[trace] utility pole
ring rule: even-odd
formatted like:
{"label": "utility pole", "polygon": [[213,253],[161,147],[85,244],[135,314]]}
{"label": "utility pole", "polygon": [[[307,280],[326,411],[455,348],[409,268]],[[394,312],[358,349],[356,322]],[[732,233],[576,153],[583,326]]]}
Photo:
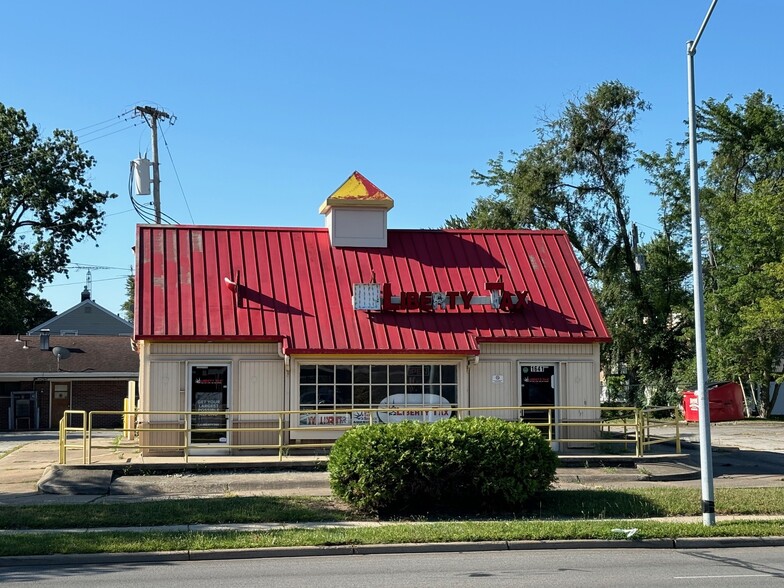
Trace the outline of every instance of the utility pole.
{"label": "utility pole", "polygon": [[157,132],[158,128],[158,119],[171,119],[171,115],[163,111],[150,106],[136,106],[135,111],[144,118],[151,128],[152,135],[153,181],[153,200],[155,219],[155,224],[161,224],[160,184]]}

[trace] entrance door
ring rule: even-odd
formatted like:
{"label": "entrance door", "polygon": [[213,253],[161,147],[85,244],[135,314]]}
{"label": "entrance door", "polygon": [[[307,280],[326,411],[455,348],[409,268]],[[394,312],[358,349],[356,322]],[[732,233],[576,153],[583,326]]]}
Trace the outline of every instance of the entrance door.
{"label": "entrance door", "polygon": [[[541,407],[555,406],[557,385],[556,378],[556,366],[552,364],[520,364],[520,385],[521,395],[520,400],[522,420],[533,423],[548,423],[548,411],[544,409],[526,409],[525,406]],[[552,421],[555,422],[555,414]]]}
{"label": "entrance door", "polygon": [[12,421],[11,425],[12,430],[23,431],[27,431],[37,428],[36,415],[37,411],[35,395],[36,397],[36,392],[14,392],[12,395]]}
{"label": "entrance door", "polygon": [[65,411],[71,408],[70,389],[70,383],[56,383],[52,385],[51,398],[51,419],[49,427],[53,429],[58,428]]}
{"label": "entrance door", "polygon": [[190,385],[191,411],[196,414],[191,415],[191,423],[190,444],[208,448],[220,448],[228,446],[228,417],[224,414],[214,414],[228,411],[229,371],[229,365],[192,365],[191,370]]}

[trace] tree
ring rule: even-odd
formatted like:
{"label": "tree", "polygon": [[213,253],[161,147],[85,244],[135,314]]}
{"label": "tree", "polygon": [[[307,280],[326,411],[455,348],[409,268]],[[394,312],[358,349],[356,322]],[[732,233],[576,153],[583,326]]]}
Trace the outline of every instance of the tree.
{"label": "tree", "polygon": [[16,334],[25,333],[35,326],[48,320],[57,314],[52,310],[50,303],[36,294],[30,294],[28,290],[30,286],[29,274],[16,264],[14,259],[0,256],[0,334]]}
{"label": "tree", "polygon": [[121,306],[121,309],[127,320],[132,323],[134,322],[134,309],[135,287],[135,278],[133,274],[126,277],[126,299]]}
{"label": "tree", "polygon": [[55,129],[50,137],[42,137],[37,127],[28,122],[25,112],[0,104],[0,332],[11,334],[38,324],[40,316],[51,310],[47,302],[30,293],[31,288],[49,283],[55,273],[64,272],[70,260],[69,253],[73,245],[87,238],[95,239],[104,227],[102,205],[117,194],[94,191],[88,179],[88,172],[95,164],[95,159],[80,147],[74,134],[70,131]]}
{"label": "tree", "polygon": [[[710,371],[720,378],[746,380],[758,391],[760,415],[766,416],[774,404],[781,385],[774,372],[784,357],[784,204],[784,113],[771,97],[760,90],[749,95],[739,104],[731,105],[731,96],[722,101],[706,100],[699,112],[701,138],[711,144],[714,152],[706,170],[702,201],[709,242],[709,257],[706,266],[706,315]],[[767,395],[773,386],[773,396]]]}
{"label": "tree", "polygon": [[[640,400],[640,378],[645,376],[645,383],[665,388],[666,396],[674,394],[673,369],[683,354],[681,335],[687,319],[673,321],[674,312],[683,313],[688,293],[682,282],[688,273],[680,227],[684,198],[687,194],[684,171],[671,151],[663,156],[650,155],[642,161],[657,177],[653,189],[670,207],[663,210],[671,217],[671,230],[641,249],[636,249],[625,183],[630,171],[641,155],[631,138],[638,115],[650,108],[637,91],[616,81],[601,83],[583,98],[568,101],[558,117],[546,120],[537,133],[539,142],[505,162],[503,154],[490,161],[488,172],[472,172],[474,182],[494,189],[494,195],[480,198],[465,218],[449,218],[448,227],[562,229],[567,233],[594,291],[614,339],[604,350],[604,364],[612,371],[625,366],[633,403]],[[645,278],[638,263],[638,253],[648,254],[650,273]]]}

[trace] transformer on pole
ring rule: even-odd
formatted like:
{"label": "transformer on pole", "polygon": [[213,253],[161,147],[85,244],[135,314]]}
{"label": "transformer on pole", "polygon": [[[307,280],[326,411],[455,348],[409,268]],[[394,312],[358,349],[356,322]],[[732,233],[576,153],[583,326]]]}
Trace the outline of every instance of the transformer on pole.
{"label": "transformer on pole", "polygon": [[[153,195],[153,202],[155,214],[155,223],[160,225],[161,221],[160,190],[160,184],[157,131],[159,119],[171,119],[171,115],[159,109],[149,106],[137,106],[135,109],[136,113],[144,117],[145,121],[149,124],[152,134],[152,173]],[[149,194],[149,187],[146,193]]]}

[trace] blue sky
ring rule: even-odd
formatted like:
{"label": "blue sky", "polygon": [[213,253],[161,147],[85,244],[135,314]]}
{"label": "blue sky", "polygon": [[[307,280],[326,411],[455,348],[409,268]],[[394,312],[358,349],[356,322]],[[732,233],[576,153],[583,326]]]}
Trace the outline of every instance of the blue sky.
{"label": "blue sky", "polygon": [[[683,139],[687,114],[685,45],[696,33],[710,4],[709,0],[420,1],[165,2],[142,4],[77,0],[6,3],[3,7],[3,50],[0,56],[0,102],[21,109],[48,135],[55,128],[77,129],[83,145],[98,161],[92,173],[93,187],[120,195],[106,206],[107,226],[97,243],[85,242],[72,249],[72,262],[109,268],[130,268],[136,216],[128,197],[129,160],[150,149],[150,129],[140,120],[115,118],[137,105],[154,105],[177,116],[174,126],[163,125],[160,149],[163,212],[184,224],[323,226],[318,205],[356,169],[396,200],[388,222],[392,228],[439,227],[449,215],[463,215],[486,189],[470,184],[471,169],[484,170],[490,157],[531,146],[543,113],[556,114],[565,100],[583,94],[604,80],[617,79],[638,89],[654,108],[640,117],[636,141],[645,150],[663,150],[668,139]],[[784,3],[777,0],[719,0],[696,56],[697,98],[742,96],[761,88],[784,102],[780,29],[784,16]],[[92,270],[94,300],[116,313],[125,298],[123,269]],[[57,277],[42,293],[59,313],[78,303],[87,272],[78,270]],[[641,175],[629,180],[633,218],[649,235],[656,226],[656,206]]]}

